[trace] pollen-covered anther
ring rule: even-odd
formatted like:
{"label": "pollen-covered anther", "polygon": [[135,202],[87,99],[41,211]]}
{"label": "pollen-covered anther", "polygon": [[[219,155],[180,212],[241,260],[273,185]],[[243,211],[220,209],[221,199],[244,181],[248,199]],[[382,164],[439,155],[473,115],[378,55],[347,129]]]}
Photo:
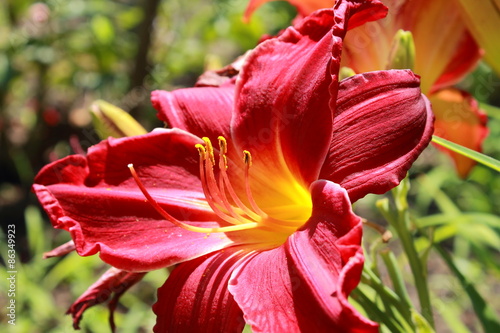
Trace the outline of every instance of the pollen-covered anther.
{"label": "pollen-covered anther", "polygon": [[246,166],[250,167],[252,164],[252,157],[250,152],[246,150],[244,150],[243,153],[243,160]]}
{"label": "pollen-covered anther", "polygon": [[195,147],[196,148],[198,149],[200,157],[200,160],[205,160],[206,156],[206,151],[204,146],[200,144],[196,144]]}
{"label": "pollen-covered anther", "polygon": [[219,136],[218,139],[220,149],[220,153],[223,154],[227,154],[227,143],[226,139],[223,136]]}
{"label": "pollen-covered anther", "polygon": [[208,137],[204,137],[201,139],[205,142],[205,146],[207,154],[207,158],[210,158],[212,164],[215,164],[214,150],[211,142],[209,138]]}

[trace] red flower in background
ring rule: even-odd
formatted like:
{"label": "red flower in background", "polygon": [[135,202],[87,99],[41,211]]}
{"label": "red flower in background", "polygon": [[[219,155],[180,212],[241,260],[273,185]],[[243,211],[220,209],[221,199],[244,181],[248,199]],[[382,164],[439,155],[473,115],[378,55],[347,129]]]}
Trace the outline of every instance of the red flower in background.
{"label": "red flower in background", "polygon": [[[317,12],[287,30],[279,37],[263,42],[248,55],[237,79],[218,87],[203,87],[154,92],[152,99],[161,119],[168,122],[174,129],[156,130],[149,134],[121,139],[110,139],[90,148],[87,156],[70,156],[45,167],[36,178],[33,188],[55,227],[69,231],[79,255],[86,256],[98,253],[104,261],[120,270],[110,275],[110,279],[139,280],[142,272],[178,264],[158,293],[158,301],[153,308],[158,317],[154,332],[200,332],[241,331],[246,321],[255,332],[297,332],[301,331],[376,332],[379,325],[362,317],[346,300],[359,281],[364,259],[361,248],[361,220],[351,211],[351,203],[369,193],[384,193],[399,183],[413,162],[429,142],[433,129],[433,118],[428,101],[420,92],[418,77],[406,70],[379,71],[357,75],[338,83],[338,75],[342,40],[347,29],[384,16],[387,9],[378,1],[338,1],[335,8]],[[93,297],[92,291],[82,297],[80,309]],[[110,283],[104,278],[95,289]]]}

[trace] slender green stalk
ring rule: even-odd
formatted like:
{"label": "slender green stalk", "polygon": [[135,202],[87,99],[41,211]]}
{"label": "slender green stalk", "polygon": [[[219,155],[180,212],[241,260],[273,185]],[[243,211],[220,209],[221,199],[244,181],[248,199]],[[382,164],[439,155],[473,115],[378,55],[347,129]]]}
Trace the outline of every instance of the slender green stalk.
{"label": "slender green stalk", "polygon": [[402,307],[401,311],[403,311],[411,318],[411,313],[410,308],[413,307],[402,276],[400,271],[397,265],[396,259],[393,252],[389,251],[382,251],[380,253],[383,260],[387,268],[387,270],[392,282],[396,293],[400,298],[402,302],[406,307]]}
{"label": "slender green stalk", "polygon": [[427,280],[427,275],[425,267],[423,266],[414,244],[412,235],[407,225],[407,221],[409,220],[409,215],[407,211],[399,213],[399,221],[397,229],[397,232],[400,238],[404,250],[408,258],[411,269],[414,277],[415,287],[416,287],[423,317],[427,320],[432,327],[434,327],[434,323],[432,310]]}
{"label": "slender green stalk", "polygon": [[492,169],[500,172],[500,161],[497,160],[489,156],[480,153],[452,142],[436,136],[433,136],[432,141],[433,142],[450,150],[460,154],[469,158],[488,167]]}
{"label": "slender green stalk", "polygon": [[380,299],[386,310],[383,316],[396,318],[393,309],[398,311],[399,315],[398,317],[404,319],[400,324],[405,328],[402,332],[407,332],[412,331],[413,325],[411,312],[395,292],[386,286],[376,274],[372,270],[365,266],[363,271],[361,280],[363,284],[372,288]]}
{"label": "slender green stalk", "polygon": [[414,240],[411,232],[409,228],[410,220],[407,201],[406,197],[409,189],[409,181],[406,179],[401,182],[400,186],[396,187],[393,191],[394,200],[396,209],[391,209],[388,199],[377,201],[377,206],[386,219],[394,229],[400,240],[409,263],[413,276],[419,300],[422,315],[427,320],[431,327],[434,327],[434,322],[427,280],[427,273],[415,247]]}

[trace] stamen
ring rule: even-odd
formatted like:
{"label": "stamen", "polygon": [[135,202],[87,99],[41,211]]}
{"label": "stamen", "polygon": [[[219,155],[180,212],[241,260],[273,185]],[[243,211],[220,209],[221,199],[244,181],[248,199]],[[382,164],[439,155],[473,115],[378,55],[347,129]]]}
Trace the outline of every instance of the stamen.
{"label": "stamen", "polygon": [[[233,206],[229,202],[225,190],[226,187],[228,187],[231,196],[231,190],[234,194],[234,191],[228,181],[229,186],[225,186],[224,181],[227,176],[226,170],[228,169],[227,157],[225,155],[227,152],[227,143],[225,137],[219,136],[218,138],[220,150],[219,153],[219,166],[220,172],[218,182],[218,193],[220,196],[226,210],[235,218],[240,221],[244,223],[252,222],[245,218],[240,214],[235,211]],[[253,219],[256,221],[261,218],[258,215],[254,214],[257,219]]]}
{"label": "stamen", "polygon": [[243,151],[244,156],[243,158],[245,165],[245,183],[246,193],[250,204],[253,210],[258,214],[264,218],[268,218],[268,215],[260,209],[254,199],[252,193],[250,186],[249,177],[249,169],[252,163],[252,157],[250,152],[246,150]]}
{"label": "stamen", "polygon": [[[216,214],[231,224],[238,224],[250,222],[234,211],[228,201],[225,195],[216,183],[213,167],[215,160],[213,152],[213,147],[209,138],[205,137],[203,139],[206,144],[206,151],[209,156],[205,160],[205,169],[200,159],[200,175],[201,177],[203,190],[209,204]],[[218,204],[225,208],[229,212],[230,216],[218,208],[216,204]]]}
{"label": "stamen", "polygon": [[[214,172],[215,158],[214,149],[210,140],[207,136],[202,139],[206,145],[196,143],[195,147],[198,151],[200,156],[199,165],[200,178],[204,195],[208,204],[214,213],[223,220],[234,225],[215,228],[198,227],[187,224],[178,220],[165,211],[151,196],[140,180],[132,164],[127,165],[136,183],[147,200],[160,215],[177,226],[193,232],[211,233],[237,231],[257,228],[282,233],[289,234],[297,228],[297,224],[291,221],[277,220],[267,215],[257,204],[253,197],[250,185],[249,173],[249,169],[252,164],[252,157],[249,151],[243,150],[243,159],[245,166],[244,176],[246,193],[251,209],[241,201],[232,186],[227,173],[228,165],[228,161],[226,156],[228,148],[226,139],[221,136],[218,137],[219,149],[219,173],[217,182]],[[236,207],[230,203],[226,194],[226,189],[232,200]]]}
{"label": "stamen", "polygon": [[244,150],[243,153],[244,154],[243,159],[244,162],[249,168],[252,164],[252,157],[250,152],[246,150]]}
{"label": "stamen", "polygon": [[204,161],[206,158],[206,151],[204,146],[200,144],[196,144],[195,147],[196,148],[198,149],[200,156],[200,160]]}
{"label": "stamen", "polygon": [[218,138],[220,150],[220,153],[224,155],[225,154],[227,154],[227,143],[226,139],[222,136],[219,136]]}
{"label": "stamen", "polygon": [[189,225],[180,221],[176,219],[165,211],[151,196],[139,178],[133,166],[133,164],[129,164],[128,167],[130,171],[132,176],[143,194],[147,200],[160,215],[175,225],[189,231],[204,233],[211,233],[226,232],[243,230],[255,228],[258,226],[258,223],[249,223],[233,226],[222,227],[216,228],[210,228],[200,227]]}
{"label": "stamen", "polygon": [[202,139],[205,143],[206,144],[206,148],[208,155],[208,157],[212,163],[213,166],[215,164],[215,160],[213,147],[211,142],[209,138],[207,137],[203,137]]}
{"label": "stamen", "polygon": [[232,186],[226,171],[228,168],[227,159],[225,155],[223,155],[227,153],[227,143],[225,138],[221,136],[218,137],[220,149],[220,155],[219,166],[220,172],[219,183],[219,187],[225,198],[227,200],[225,193],[225,189],[227,189],[231,198],[236,205],[240,209],[250,218],[257,222],[263,218],[248,208],[239,198],[236,194]]}
{"label": "stamen", "polygon": [[[205,186],[207,182],[205,171],[208,167],[207,164],[210,158],[207,158],[206,151],[204,146],[200,144],[196,144],[195,147],[199,150],[200,154],[200,164],[199,162],[200,177],[202,184],[202,188],[205,196],[209,205],[214,212],[228,222],[232,224],[239,224],[249,222],[239,219],[237,214],[230,214],[234,216],[232,217],[221,211],[214,203],[220,199],[220,194],[218,190],[216,185],[212,184],[214,186]],[[223,205],[227,208],[229,207],[230,212],[230,206],[227,202],[227,205]],[[205,167],[203,161],[205,161]]]}

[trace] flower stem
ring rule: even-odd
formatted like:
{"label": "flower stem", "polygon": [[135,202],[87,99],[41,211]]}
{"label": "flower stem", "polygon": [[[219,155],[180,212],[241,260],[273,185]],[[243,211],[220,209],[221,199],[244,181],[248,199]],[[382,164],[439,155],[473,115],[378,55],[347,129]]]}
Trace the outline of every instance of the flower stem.
{"label": "flower stem", "polygon": [[[365,266],[363,270],[361,281],[362,281],[364,285],[368,286],[374,290],[376,294],[380,299],[385,308],[383,318],[391,318],[398,323],[398,325],[403,327],[403,330],[399,330],[395,332],[410,332],[413,331],[413,325],[411,312],[408,308],[396,293],[385,285],[376,274],[376,273],[366,266]],[[372,313],[371,308],[365,309],[370,313]],[[399,314],[396,316],[393,310],[396,310]],[[375,301],[372,306],[378,306]],[[372,314],[377,315],[377,312]],[[379,308],[378,311],[382,311]],[[394,332],[392,329],[391,332]]]}
{"label": "flower stem", "polygon": [[392,282],[396,293],[400,298],[405,307],[401,308],[401,311],[404,311],[407,316],[411,317],[411,313],[410,309],[412,306],[412,304],[404,282],[403,278],[399,269],[397,265],[396,259],[392,251],[381,251],[380,253],[383,260],[387,268],[387,270]]}
{"label": "flower stem", "polygon": [[423,317],[427,320],[430,326],[434,328],[434,322],[427,280],[427,273],[426,268],[423,264],[414,245],[412,234],[409,228],[410,221],[410,217],[408,209],[407,196],[409,188],[409,181],[406,179],[401,182],[400,186],[393,189],[393,195],[396,209],[391,209],[388,199],[384,199],[377,201],[377,206],[381,212],[400,238],[403,249],[408,259],[411,270],[413,275]]}

